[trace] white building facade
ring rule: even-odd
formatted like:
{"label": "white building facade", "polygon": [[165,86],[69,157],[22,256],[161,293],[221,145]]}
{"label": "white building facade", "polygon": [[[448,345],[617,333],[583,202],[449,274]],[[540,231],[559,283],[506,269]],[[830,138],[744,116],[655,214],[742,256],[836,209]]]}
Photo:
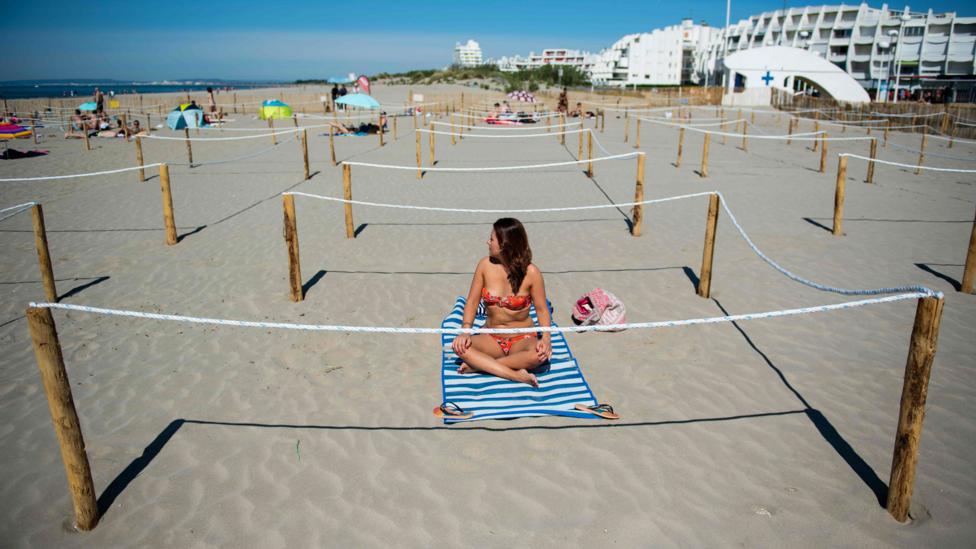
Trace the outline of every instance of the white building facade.
{"label": "white building facade", "polygon": [[455,43],[453,58],[453,64],[462,67],[475,67],[483,64],[481,47],[476,41],[469,39],[465,44]]}
{"label": "white building facade", "polygon": [[601,51],[591,69],[591,79],[594,84],[610,86],[645,85],[679,85],[683,83],[699,83],[701,75],[695,70],[696,60],[702,58],[711,43],[721,35],[721,30],[704,25],[696,25],[689,19],[684,19],[681,24],[645,33],[626,35],[609,48]]}
{"label": "white building facade", "polygon": [[954,13],[912,12],[908,9],[892,10],[884,3],[879,10],[863,3],[858,5],[807,6],[761,13],[732,25],[718,36],[695,62],[695,71],[710,83],[721,83],[721,59],[736,52],[760,46],[789,46],[808,50],[841,68],[867,89],[894,89],[896,79],[900,89],[918,88],[924,84],[946,84],[948,80],[974,75],[976,67],[976,17],[959,17]]}
{"label": "white building facade", "polygon": [[590,72],[597,59],[596,55],[583,51],[561,48],[543,49],[541,55],[531,51],[528,57],[517,56],[500,58],[498,62],[499,69],[504,72],[515,72],[521,70],[534,69],[549,65],[558,66],[570,66],[585,72]]}

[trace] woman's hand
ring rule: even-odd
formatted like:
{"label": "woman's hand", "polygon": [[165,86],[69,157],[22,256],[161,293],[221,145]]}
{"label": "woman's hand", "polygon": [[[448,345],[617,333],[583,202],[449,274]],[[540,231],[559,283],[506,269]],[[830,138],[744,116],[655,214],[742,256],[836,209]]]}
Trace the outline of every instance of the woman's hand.
{"label": "woman's hand", "polygon": [[548,332],[543,334],[542,338],[537,340],[536,349],[537,354],[541,362],[544,362],[550,359],[552,353],[551,342],[551,336]]}
{"label": "woman's hand", "polygon": [[464,333],[457,335],[453,342],[453,350],[459,357],[464,355],[468,349],[471,345],[470,334]]}

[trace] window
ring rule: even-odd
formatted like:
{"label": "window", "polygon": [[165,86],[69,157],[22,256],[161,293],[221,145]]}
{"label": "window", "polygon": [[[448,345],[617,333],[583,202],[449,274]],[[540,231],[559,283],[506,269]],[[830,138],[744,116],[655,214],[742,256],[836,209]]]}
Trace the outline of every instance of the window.
{"label": "window", "polygon": [[913,26],[911,27],[905,27],[904,31],[904,36],[909,37],[918,37],[924,35],[924,27],[920,26]]}
{"label": "window", "polygon": [[851,29],[835,29],[833,32],[833,38],[847,38],[851,36]]}

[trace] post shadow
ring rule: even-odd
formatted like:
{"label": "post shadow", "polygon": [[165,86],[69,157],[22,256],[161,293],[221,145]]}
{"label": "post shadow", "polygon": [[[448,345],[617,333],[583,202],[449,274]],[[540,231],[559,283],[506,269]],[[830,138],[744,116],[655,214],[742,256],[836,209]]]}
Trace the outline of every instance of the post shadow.
{"label": "post shadow", "polygon": [[355,230],[353,236],[355,238],[357,237],[367,228],[369,224],[367,223],[361,223]]}
{"label": "post shadow", "polygon": [[327,271],[323,269],[320,269],[310,278],[302,286],[302,294],[303,298],[313,286],[319,282],[327,273]]}
{"label": "post shadow", "polygon": [[692,283],[693,289],[697,292],[700,283],[700,279],[696,274],[693,269],[688,266],[683,266],[682,269],[684,273]]}
{"label": "post shadow", "polygon": [[922,270],[935,276],[947,282],[957,291],[961,291],[961,283],[955,279],[930,267],[927,263],[915,263],[915,266]]}
{"label": "post shadow", "polygon": [[97,499],[99,515],[104,517],[116,499],[127,487],[151,462],[168,442],[185,423],[183,419],[178,419],[168,424],[143,451],[142,455],[133,460],[128,466],[113,479]]}
{"label": "post shadow", "polygon": [[188,237],[196,234],[207,228],[206,224],[199,226],[192,230],[181,235],[178,235],[177,240],[178,243],[183,241],[184,239]]}
{"label": "post shadow", "polygon": [[57,301],[60,301],[78,294],[91,287],[110,279],[110,276],[101,276],[77,286],[58,296]]}
{"label": "post shadow", "polygon": [[833,233],[832,229],[820,223],[812,218],[808,217],[803,217],[802,219],[807,222],[813,225],[830,233]]}
{"label": "post shadow", "polygon": [[[819,410],[812,408],[799,391],[790,383],[782,372],[769,358],[763,351],[758,348],[748,335],[739,325],[737,321],[731,321],[732,325],[740,334],[751,348],[759,355],[769,368],[773,370],[783,384],[800,402],[804,407],[804,412],[824,439],[858,476],[874,494],[879,504],[882,508],[886,507],[888,488],[887,484],[881,480],[871,466],[863,460],[832,424]],[[730,314],[716,298],[711,299],[726,316]]]}

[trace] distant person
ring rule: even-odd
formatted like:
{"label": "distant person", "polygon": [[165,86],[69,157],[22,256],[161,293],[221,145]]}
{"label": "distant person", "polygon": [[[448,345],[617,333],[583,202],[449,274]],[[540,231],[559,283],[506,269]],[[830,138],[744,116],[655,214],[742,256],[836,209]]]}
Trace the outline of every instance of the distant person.
{"label": "distant person", "polygon": [[568,99],[567,88],[564,87],[561,92],[559,96],[558,101],[557,111],[565,114],[568,110]]}
{"label": "distant person", "polygon": [[94,90],[93,98],[96,105],[96,114],[101,114],[104,110],[104,95],[97,86]]}
{"label": "distant person", "polygon": [[335,83],[332,88],[331,91],[331,95],[333,110],[335,107],[335,102],[339,95],[339,91],[338,87]]}
{"label": "distant person", "polygon": [[109,94],[111,99],[115,97],[115,93],[114,90],[110,90]]}
{"label": "distant person", "polygon": [[339,92],[339,96],[342,97],[346,96],[348,93],[348,91],[344,84],[340,87]]}
{"label": "distant person", "polygon": [[214,91],[212,87],[207,87],[208,101],[208,111],[211,113],[217,113],[217,105],[214,94]]}
{"label": "distant person", "polygon": [[353,88],[353,93],[357,94],[360,93],[360,87],[358,82],[355,82]]}

